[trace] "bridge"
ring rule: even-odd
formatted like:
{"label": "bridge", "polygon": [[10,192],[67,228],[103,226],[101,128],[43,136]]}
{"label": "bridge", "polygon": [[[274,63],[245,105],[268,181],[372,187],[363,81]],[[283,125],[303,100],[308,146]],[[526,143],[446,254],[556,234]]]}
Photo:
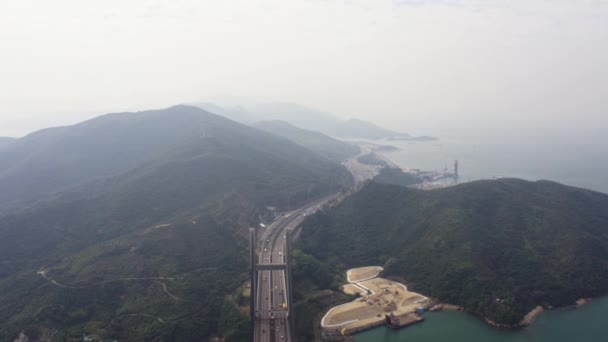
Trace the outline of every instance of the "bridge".
{"label": "bridge", "polygon": [[[276,232],[265,235],[262,244],[260,256],[256,258],[256,233],[254,229],[250,229],[251,269],[251,301],[250,305],[251,311],[252,330],[250,335],[252,341],[295,341],[292,299],[291,273],[289,261],[290,239],[287,230],[275,228]],[[270,228],[267,232],[274,232]]]}
{"label": "bridge", "polygon": [[302,221],[306,216],[313,213],[337,195],[333,195],[311,203],[301,208],[279,216],[273,223],[267,226],[261,237],[255,229],[250,229],[251,287],[250,311],[251,323],[250,340],[254,342],[281,341],[295,341],[295,329],[291,266],[289,257],[291,250],[291,233]]}

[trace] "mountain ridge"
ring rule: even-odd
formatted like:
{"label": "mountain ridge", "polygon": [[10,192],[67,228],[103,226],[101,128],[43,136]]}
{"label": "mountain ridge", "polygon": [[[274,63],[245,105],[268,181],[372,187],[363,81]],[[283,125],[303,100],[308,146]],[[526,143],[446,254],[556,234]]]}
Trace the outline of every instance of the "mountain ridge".
{"label": "mountain ridge", "polygon": [[[201,139],[214,143],[215,135],[224,134],[221,139],[229,139],[221,130],[213,129],[214,125],[223,125],[238,134],[245,134],[240,138],[251,137],[250,127],[193,107],[178,105],[163,110],[147,111],[131,113],[111,113],[75,125],[41,130],[15,141],[0,151],[0,185],[4,190],[0,196],[0,209],[12,202],[22,203],[48,195],[90,181],[123,173],[142,163],[154,160],[171,154],[173,150],[179,150],[183,144],[188,144]],[[166,135],[167,131],[181,131],[179,135],[174,134]],[[307,151],[301,150],[302,155],[308,155]],[[205,129],[206,124],[211,128]]]}
{"label": "mountain ridge", "polygon": [[359,153],[360,148],[352,144],[334,139],[324,134],[314,131],[302,129],[292,125],[285,121],[279,120],[272,120],[270,121],[260,121],[253,124],[253,127],[284,137],[317,153],[337,162],[341,162]]}
{"label": "mountain ridge", "polygon": [[[192,107],[179,106],[156,111],[127,114],[118,113],[70,127],[52,131],[50,141],[64,148],[76,140],[82,142],[66,160],[51,165],[58,170],[73,167],[75,158],[98,156],[94,164],[116,162],[112,157],[127,145],[136,142],[146,145],[122,152],[127,156],[143,151],[149,153],[132,163],[117,163],[115,173],[81,181],[77,173],[68,185],[47,196],[37,196],[16,208],[0,213],[0,339],[12,340],[23,330],[32,340],[52,330],[64,339],[82,338],[83,334],[95,334],[106,339],[141,340],[156,338],[168,340],[205,340],[213,336],[232,336],[244,333],[223,324],[228,320],[237,325],[247,325],[247,318],[231,309],[240,304],[236,291],[247,279],[246,239],[248,228],[272,217],[267,206],[287,210],[307,201],[338,191],[352,184],[352,178],[344,167],[286,139]],[[44,162],[52,149],[30,147],[31,152],[29,162]],[[36,144],[39,136],[47,140],[49,132],[42,132],[25,142]],[[83,153],[88,148],[108,149],[105,154]],[[55,135],[69,135],[58,140]]]}
{"label": "mountain ridge", "polygon": [[252,124],[259,121],[268,121],[281,120],[303,129],[319,132],[333,137],[371,139],[375,140],[379,139],[412,140],[437,140],[431,137],[413,137],[406,133],[401,133],[383,128],[371,122],[355,118],[344,120],[329,113],[313,109],[297,104],[286,102],[262,103],[255,103],[247,105],[229,106],[220,106],[207,102],[196,102],[191,104],[210,111],[215,111],[230,118],[246,124]]}

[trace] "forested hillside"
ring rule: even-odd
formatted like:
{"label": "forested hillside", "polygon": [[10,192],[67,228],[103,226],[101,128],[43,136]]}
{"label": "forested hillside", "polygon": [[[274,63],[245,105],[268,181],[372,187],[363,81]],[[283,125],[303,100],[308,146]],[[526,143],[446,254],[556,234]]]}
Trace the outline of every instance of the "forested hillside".
{"label": "forested hillside", "polygon": [[307,130],[296,127],[284,121],[274,120],[276,121],[261,121],[252,125],[257,128],[283,137],[311,150],[320,155],[324,156],[333,161],[340,162],[359,153],[360,149],[356,145],[334,139],[321,133]]}
{"label": "forested hillside", "polygon": [[372,183],[337,206],[305,220],[299,244],[303,251],[344,270],[350,267],[379,264],[385,267],[387,275],[403,277],[415,291],[438,298],[442,301],[463,306],[467,311],[503,324],[517,324],[535,305],[554,306],[572,305],[578,298],[602,295],[608,293],[608,195],[546,181],[530,182],[513,179],[480,181],[432,191],[425,191]]}
{"label": "forested hillside", "polygon": [[[20,198],[24,205],[0,215],[0,340],[10,340],[23,330],[31,339],[52,333],[57,340],[82,340],[83,334],[121,340],[207,340],[211,335],[238,338],[229,334],[246,334],[248,329],[233,329],[247,322],[236,306],[239,300],[237,289],[247,278],[246,231],[265,215],[267,206],[288,209],[313,198],[338,191],[352,183],[352,177],[343,167],[292,142],[192,107],[180,106],[158,111],[112,114],[77,125],[34,134],[16,144],[29,157],[20,159],[14,150],[6,154],[14,162],[1,164],[2,184],[13,184],[10,191],[28,190],[30,194],[44,193],[46,197],[36,201]],[[36,187],[40,182],[53,185],[41,190]],[[33,171],[19,173],[27,167]]]}
{"label": "forested hillside", "polygon": [[388,184],[404,186],[409,186],[422,182],[415,174],[403,172],[400,168],[395,168],[387,166],[380,170],[378,174],[373,178],[374,182],[382,184]]}
{"label": "forested hillside", "polygon": [[118,113],[106,115],[72,126],[45,129],[14,141],[0,152],[0,204],[0,208],[18,200],[30,201],[93,180],[121,175],[146,163],[157,164],[178,158],[187,159],[189,154],[197,156],[214,153],[221,157],[233,152],[242,155],[249,149],[255,149],[269,156],[286,158],[288,150],[291,154],[285,162],[291,165],[279,165],[280,170],[292,166],[294,162],[300,163],[304,170],[316,170],[321,177],[331,176],[327,169],[328,162],[315,165],[317,156],[305,149],[254,130],[249,127],[193,107],[176,106],[163,110],[129,113]]}

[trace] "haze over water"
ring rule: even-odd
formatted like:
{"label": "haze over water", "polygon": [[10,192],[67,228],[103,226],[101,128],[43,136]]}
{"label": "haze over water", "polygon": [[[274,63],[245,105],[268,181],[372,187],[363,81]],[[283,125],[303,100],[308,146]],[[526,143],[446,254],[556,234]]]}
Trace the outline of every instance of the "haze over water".
{"label": "haze over water", "polygon": [[540,136],[532,136],[520,138],[500,138],[498,133],[494,138],[489,137],[471,138],[466,137],[452,138],[443,138],[439,141],[410,143],[401,141],[384,141],[380,143],[400,147],[399,151],[384,154],[403,168],[416,168],[424,170],[442,170],[447,166],[451,171],[454,160],[459,160],[460,181],[464,182],[482,179],[491,179],[495,177],[513,177],[531,180],[546,179],[570,185],[608,193],[608,143],[596,137],[588,137],[560,139]]}

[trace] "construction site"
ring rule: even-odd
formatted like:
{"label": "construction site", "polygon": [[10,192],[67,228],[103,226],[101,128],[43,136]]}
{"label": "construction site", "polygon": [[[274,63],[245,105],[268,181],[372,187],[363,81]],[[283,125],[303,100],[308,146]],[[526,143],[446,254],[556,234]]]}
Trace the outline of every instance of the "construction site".
{"label": "construction site", "polygon": [[404,284],[378,277],[383,268],[374,266],[354,269],[347,271],[347,277],[348,283],[341,288],[343,292],[349,294],[358,294],[360,297],[353,301],[330,309],[321,321],[324,340],[338,340],[343,337],[374,327],[385,324],[393,328],[399,328],[420,322],[424,319],[421,315],[430,302],[428,298],[420,294],[408,291]]}

